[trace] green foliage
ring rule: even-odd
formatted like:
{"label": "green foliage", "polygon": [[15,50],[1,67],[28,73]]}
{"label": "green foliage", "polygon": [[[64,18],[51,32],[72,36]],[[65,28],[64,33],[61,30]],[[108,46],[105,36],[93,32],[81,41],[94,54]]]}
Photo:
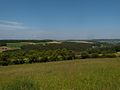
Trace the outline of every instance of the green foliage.
{"label": "green foliage", "polygon": [[81,52],[81,59],[85,59],[90,57],[88,53],[87,52],[83,52],[82,54]]}
{"label": "green foliage", "polygon": [[[21,49],[20,49],[9,51],[2,52],[0,56],[0,65],[6,66],[12,64],[19,64],[30,63],[47,62],[55,61],[66,60],[82,59],[89,58],[112,58],[118,56],[112,53],[116,53],[120,51],[120,46],[119,42],[118,44],[99,43],[84,43],[68,42],[63,42],[59,44],[44,44],[26,45],[22,46]],[[18,41],[11,41],[14,42],[22,42],[22,40]],[[3,41],[2,43],[5,43],[6,41],[5,42]],[[38,41],[33,41],[36,42],[40,42]],[[27,43],[29,41],[28,39]],[[7,42],[9,42],[8,40]]]}
{"label": "green foliage", "polygon": [[103,54],[102,57],[107,58],[113,58],[118,57],[116,55],[112,53],[107,53],[109,54]]}
{"label": "green foliage", "polygon": [[82,43],[68,42],[63,42],[60,44],[50,44],[42,45],[44,44],[32,45],[25,45],[21,47],[21,49],[26,51],[33,50],[53,50],[62,49],[67,48],[65,49],[70,50],[78,52],[83,50],[87,50],[87,49],[92,47],[93,45],[94,44]]}
{"label": "green foliage", "polygon": [[72,51],[70,51],[66,49],[59,49],[57,50],[30,50],[26,52],[22,50],[12,51],[7,52],[3,52],[0,58],[0,61],[1,65],[16,64],[32,63],[43,62],[57,61],[62,60],[70,60],[75,59],[75,53]]}
{"label": "green foliage", "polygon": [[14,49],[20,49],[22,45],[23,46],[29,44],[27,43],[7,43],[7,46]]}
{"label": "green foliage", "polygon": [[46,39],[44,40],[0,40],[0,43],[14,43],[27,42],[31,42],[35,43],[44,42],[52,42],[53,40]]}
{"label": "green foliage", "polygon": [[92,58],[99,58],[100,57],[99,54],[95,53],[93,53],[89,56]]}
{"label": "green foliage", "polygon": [[0,46],[7,46],[7,44],[5,43],[0,42]]}
{"label": "green foliage", "polygon": [[0,65],[4,66],[8,66],[6,65],[11,64],[10,57],[10,55],[5,53],[3,54],[1,54],[0,57]]}
{"label": "green foliage", "polygon": [[26,53],[25,57],[28,58],[28,62],[30,63],[39,62],[38,57],[39,59],[39,52],[34,50],[30,50],[30,51]]}

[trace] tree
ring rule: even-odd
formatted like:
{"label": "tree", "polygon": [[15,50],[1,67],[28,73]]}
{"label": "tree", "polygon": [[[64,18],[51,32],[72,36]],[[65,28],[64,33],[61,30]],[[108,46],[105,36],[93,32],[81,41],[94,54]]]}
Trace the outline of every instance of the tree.
{"label": "tree", "polygon": [[10,56],[8,54],[4,53],[3,53],[0,58],[0,61],[1,65],[6,66],[9,64],[10,64],[11,61],[9,59]]}
{"label": "tree", "polygon": [[39,62],[39,52],[35,50],[30,50],[30,51],[26,53],[26,57],[28,58],[29,63],[32,63]]}
{"label": "tree", "polygon": [[96,53],[92,53],[90,57],[93,58],[98,58],[99,56],[100,55]]}
{"label": "tree", "polygon": [[89,58],[89,54],[87,52],[83,52],[82,54],[81,52],[81,59],[84,59]]}

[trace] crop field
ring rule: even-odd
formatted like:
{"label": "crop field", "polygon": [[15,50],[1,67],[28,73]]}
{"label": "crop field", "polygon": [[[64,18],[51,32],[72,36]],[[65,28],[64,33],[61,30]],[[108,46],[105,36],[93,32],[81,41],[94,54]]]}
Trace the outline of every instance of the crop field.
{"label": "crop field", "polygon": [[20,49],[21,46],[29,44],[27,43],[7,43],[7,46],[13,48]]}
{"label": "crop field", "polygon": [[29,64],[19,65],[1,66],[0,69],[0,90],[120,90],[120,58],[110,58],[112,59],[106,58],[107,59],[101,58],[103,59],[84,59],[68,61],[53,62]]}
{"label": "crop field", "polygon": [[7,43],[7,46],[12,48],[19,49],[21,48],[21,46],[33,44],[35,45],[36,44],[46,44],[43,42],[36,43],[28,42],[18,42],[20,43],[16,42],[18,43]]}

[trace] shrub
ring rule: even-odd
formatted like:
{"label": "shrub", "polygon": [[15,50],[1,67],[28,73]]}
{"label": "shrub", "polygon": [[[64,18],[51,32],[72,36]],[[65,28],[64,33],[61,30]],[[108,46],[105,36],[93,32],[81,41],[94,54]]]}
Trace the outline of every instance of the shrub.
{"label": "shrub", "polygon": [[0,65],[4,66],[8,66],[9,62],[7,61],[0,61]]}
{"label": "shrub", "polygon": [[50,56],[48,59],[48,61],[57,61],[58,59],[58,57],[56,56]]}
{"label": "shrub", "polygon": [[112,54],[103,54],[102,57],[105,58],[113,58],[118,57],[116,55],[111,53]]}
{"label": "shrub", "polygon": [[48,57],[47,56],[43,56],[43,58],[42,56],[40,61],[43,62],[47,62],[48,61]]}
{"label": "shrub", "polygon": [[15,64],[24,64],[26,62],[22,59],[17,59],[12,62]]}
{"label": "shrub", "polygon": [[2,53],[0,56],[0,62],[2,66],[8,66],[6,65],[11,64],[10,55],[5,53]]}
{"label": "shrub", "polygon": [[88,53],[87,52],[83,52],[82,54],[81,52],[81,59],[89,58],[90,57]]}
{"label": "shrub", "polygon": [[77,55],[76,54],[75,59],[80,59],[81,57],[81,55]]}
{"label": "shrub", "polygon": [[93,58],[99,58],[99,54],[95,53],[92,53],[90,57]]}

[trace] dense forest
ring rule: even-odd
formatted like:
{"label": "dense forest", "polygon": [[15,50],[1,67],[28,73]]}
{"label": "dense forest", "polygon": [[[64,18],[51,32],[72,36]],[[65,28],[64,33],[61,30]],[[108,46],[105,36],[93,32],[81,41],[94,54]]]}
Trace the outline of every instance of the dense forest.
{"label": "dense forest", "polygon": [[35,43],[44,42],[52,42],[54,40],[46,39],[44,40],[0,40],[0,43],[14,43],[27,42],[31,42]]}
{"label": "dense forest", "polygon": [[2,42],[1,44],[0,42],[0,46],[6,46],[7,44]]}
{"label": "dense forest", "polygon": [[51,44],[45,44],[31,45],[25,45],[21,47],[21,49],[26,51],[31,50],[51,50],[62,49],[67,48],[65,49],[70,50],[78,52],[89,49],[89,48],[93,48],[91,47],[95,45],[93,44],[82,43],[68,42],[63,42],[60,44],[53,44],[55,43]]}
{"label": "dense forest", "polygon": [[[29,44],[21,46],[21,49],[17,49],[5,51],[1,53],[0,54],[0,65],[7,66],[5,65],[19,64],[30,63],[47,62],[55,61],[68,60],[82,59],[89,58],[109,58],[120,57],[120,53],[119,55],[120,49],[120,43],[115,44],[99,42],[89,43],[81,43],[73,42],[63,41],[63,42],[58,44],[54,43],[48,44],[50,43],[34,44]],[[2,41],[1,43],[0,41],[0,46],[7,46],[7,43],[12,42],[16,43],[19,41]],[[48,41],[44,40],[46,41],[41,41],[44,42],[49,42],[52,40]],[[21,41],[24,42],[21,39],[19,42]],[[37,40],[33,42],[38,42]],[[28,40],[29,42],[31,41],[29,40]]]}

